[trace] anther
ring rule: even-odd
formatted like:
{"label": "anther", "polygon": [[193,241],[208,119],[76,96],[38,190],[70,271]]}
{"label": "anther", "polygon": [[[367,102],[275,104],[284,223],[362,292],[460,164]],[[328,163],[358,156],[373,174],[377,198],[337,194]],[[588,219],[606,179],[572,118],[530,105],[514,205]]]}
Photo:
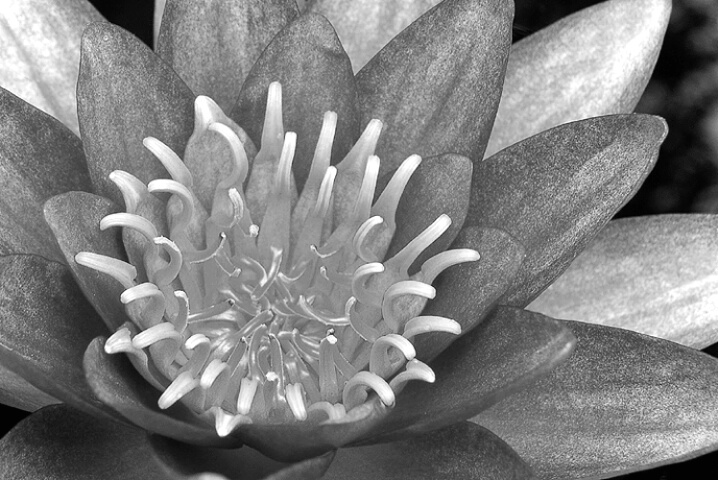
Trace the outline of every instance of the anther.
{"label": "anther", "polygon": [[76,263],[108,275],[120,282],[126,290],[135,286],[134,280],[138,277],[136,267],[124,261],[111,257],[88,252],[80,252],[75,255]]}
{"label": "anther", "polygon": [[416,359],[413,359],[407,363],[405,371],[401,372],[391,379],[389,384],[393,391],[396,392],[403,388],[406,382],[414,380],[418,380],[430,383],[434,383],[436,378],[434,371],[426,364]]}
{"label": "anther", "polygon": [[410,339],[417,335],[432,332],[443,332],[457,335],[461,334],[461,325],[453,319],[437,316],[419,316],[410,319],[405,325],[403,336],[408,339]]}
{"label": "anther", "polygon": [[155,237],[159,236],[156,227],[150,221],[143,217],[138,215],[121,212],[108,215],[102,218],[100,222],[100,230],[105,230],[112,227],[123,227],[130,228],[137,231],[143,235],[148,241],[152,242]]}
{"label": "anther", "polygon": [[[411,309],[407,308],[412,305],[404,305],[399,314],[395,305],[395,301],[400,297],[407,296],[416,296],[425,299],[433,299],[437,293],[433,286],[417,281],[408,280],[395,283],[386,290],[382,304],[382,315],[385,322],[390,329],[394,332],[399,332],[403,326],[403,322],[416,315],[423,309],[424,301],[421,301]],[[418,310],[416,313],[412,310]]]}
{"label": "anther", "polygon": [[159,140],[153,137],[146,137],[143,141],[143,145],[159,160],[173,179],[178,182],[187,187],[191,187],[192,183],[192,175],[184,163],[176,153],[169,147]]}
{"label": "anther", "polygon": [[414,359],[417,354],[412,343],[402,336],[395,334],[389,334],[379,338],[372,346],[370,357],[369,370],[383,378],[387,378],[395,372],[395,365],[392,365],[389,353],[390,348],[398,350],[404,358],[402,364],[406,361]]}
{"label": "anther", "polygon": [[343,392],[343,404],[348,411],[355,407],[362,404],[367,398],[367,390],[370,389],[374,391],[385,405],[389,407],[393,407],[395,403],[395,396],[393,391],[387,382],[382,378],[375,374],[365,371],[358,373],[345,384]]}

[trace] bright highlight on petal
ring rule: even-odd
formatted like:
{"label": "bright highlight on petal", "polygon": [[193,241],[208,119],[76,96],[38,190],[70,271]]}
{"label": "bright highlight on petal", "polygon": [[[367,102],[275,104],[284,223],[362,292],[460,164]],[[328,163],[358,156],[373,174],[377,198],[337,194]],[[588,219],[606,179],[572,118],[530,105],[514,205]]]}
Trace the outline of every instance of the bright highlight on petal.
{"label": "bright highlight on petal", "polygon": [[[245,180],[250,169],[241,141],[230,127],[212,120],[205,112],[212,101],[201,96],[196,103],[196,128],[214,130],[232,151],[231,173],[218,181],[210,211],[206,211],[192,189],[193,178],[178,154],[151,136],[143,141],[173,179],[155,179],[145,185],[125,171],[111,174],[126,200],[127,213],[111,214],[101,220],[101,229],[119,227],[139,232],[147,281],[138,284],[136,266],[87,252],[78,253],[76,262],[115,277],[126,289],[121,297],[131,321],[106,341],[107,353],[128,353],[140,373],[163,392],[158,403],[164,409],[180,401],[213,424],[221,437],[244,424],[336,421],[375,393],[388,408],[395,404],[398,391],[410,380],[435,381],[432,370],[415,358],[414,336],[430,332],[461,333],[460,324],[448,318],[420,315],[426,301],[437,294],[431,283],[442,270],[456,264],[478,260],[478,252],[466,249],[446,251],[426,261],[420,272],[410,277],[408,270],[417,257],[449,228],[452,220],[444,214],[392,258],[384,258],[396,229],[395,212],[402,193],[422,159],[414,154],[403,163],[372,207],[380,161],[373,153],[383,125],[372,120],[356,145],[335,169],[329,161],[337,117],[327,112],[305,189],[298,197],[291,169],[297,140],[295,133],[283,131],[280,84],[270,85],[262,145],[245,186]],[[150,201],[165,203],[167,226],[157,225],[142,215]]]}

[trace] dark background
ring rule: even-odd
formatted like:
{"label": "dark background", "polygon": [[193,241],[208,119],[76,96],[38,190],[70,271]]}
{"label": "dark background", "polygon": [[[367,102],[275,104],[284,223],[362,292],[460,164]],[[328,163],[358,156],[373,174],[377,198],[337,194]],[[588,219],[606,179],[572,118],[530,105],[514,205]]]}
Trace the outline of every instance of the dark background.
{"label": "dark background", "polygon": [[[661,55],[652,80],[636,110],[662,116],[668,121],[670,132],[664,144],[656,167],[636,196],[618,215],[625,216],[689,212],[718,212],[718,0],[674,0],[673,12]],[[570,13],[599,2],[595,0],[516,0],[515,41]],[[147,43],[151,43],[153,0],[90,0],[107,19],[133,32]],[[714,478],[714,467],[718,462],[718,454],[711,454],[691,461],[621,477],[625,480],[665,480]],[[25,412],[0,406],[4,425],[0,425],[0,435],[25,416]],[[718,357],[718,344],[705,350]]]}

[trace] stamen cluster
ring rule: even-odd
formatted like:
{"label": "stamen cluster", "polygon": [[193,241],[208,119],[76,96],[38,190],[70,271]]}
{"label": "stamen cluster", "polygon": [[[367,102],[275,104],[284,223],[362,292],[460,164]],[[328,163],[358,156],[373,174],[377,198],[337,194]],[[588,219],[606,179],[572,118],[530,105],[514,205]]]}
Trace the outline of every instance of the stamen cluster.
{"label": "stamen cluster", "polygon": [[427,301],[437,294],[431,283],[442,270],[458,263],[478,260],[478,253],[469,249],[449,250],[428,259],[417,274],[407,273],[414,260],[451,225],[450,218],[444,214],[391,258],[384,260],[396,228],[395,215],[399,199],[421,159],[413,155],[403,162],[373,206],[380,161],[373,153],[383,125],[377,119],[370,122],[354,147],[336,167],[329,164],[337,117],[333,112],[326,112],[308,179],[298,197],[291,171],[297,135],[283,132],[281,86],[274,82],[269,89],[261,149],[257,154],[248,180],[249,163],[239,129],[209,97],[197,97],[195,131],[186,150],[196,153],[210,143],[206,155],[216,155],[217,143],[222,141],[231,163],[229,174],[217,179],[212,199],[193,189],[193,175],[178,155],[160,141],[148,136],[143,144],[163,165],[172,179],[155,179],[146,185],[128,172],[116,171],[109,176],[122,193],[127,211],[103,217],[99,228],[121,227],[131,263],[83,251],[75,257],[78,263],[114,276],[125,288],[121,298],[130,320],[106,341],[106,353],[126,353],[138,371],[162,393],[158,405],[165,409],[179,401],[214,422],[219,435],[227,435],[244,422],[276,423],[337,420],[365,401],[372,390],[388,406],[394,406],[396,394],[408,380],[434,381],[434,372],[417,358],[412,340],[417,334],[438,331],[460,334],[460,324],[448,318],[420,315]]}

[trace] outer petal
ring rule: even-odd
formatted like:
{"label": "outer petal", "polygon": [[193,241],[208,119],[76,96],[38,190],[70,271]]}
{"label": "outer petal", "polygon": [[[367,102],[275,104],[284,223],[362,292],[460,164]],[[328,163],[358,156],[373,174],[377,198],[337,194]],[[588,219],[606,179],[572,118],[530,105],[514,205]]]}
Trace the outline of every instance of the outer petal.
{"label": "outer petal", "polygon": [[501,307],[484,322],[454,343],[430,364],[436,375],[436,383],[412,382],[397,396],[397,404],[377,431],[380,441],[400,439],[408,434],[416,434],[442,428],[470,417],[544,376],[569,356],[573,349],[575,340],[571,332],[557,321],[525,310]]}
{"label": "outer petal", "polygon": [[99,419],[65,406],[52,406],[44,409],[25,419],[0,441],[0,477],[15,480],[35,480],[40,478],[50,480],[143,480],[149,478],[159,480],[181,480],[187,477],[173,476],[153,455],[144,432],[115,422]]}
{"label": "outer petal", "polygon": [[306,13],[281,31],[272,41],[254,66],[242,88],[237,104],[230,116],[246,130],[257,146],[260,142],[265,112],[268,86],[272,81],[280,81],[282,85],[284,128],[297,133],[298,140],[292,168],[298,186],[302,186],[308,174],[325,111],[335,111],[338,117],[337,129],[333,146],[332,157],[336,163],[347,153],[359,135],[359,119],[356,88],[350,62],[330,23],[320,15]]}
{"label": "outer petal", "polygon": [[619,327],[670,340],[698,349],[704,348],[718,341],[718,274],[715,267],[718,263],[718,215],[666,215],[664,216],[628,218],[610,222],[597,237],[594,243],[575,260],[565,273],[528,307],[533,310],[558,318],[577,319],[597,324]]}
{"label": "outer petal", "polygon": [[334,452],[330,452],[324,455],[292,464],[288,464],[275,461],[248,447],[232,450],[213,448],[207,448],[192,446],[157,436],[151,436],[150,441],[151,446],[157,457],[170,469],[180,475],[190,475],[202,472],[213,472],[230,479],[239,479],[288,480],[313,480],[321,477],[329,466],[334,457]]}
{"label": "outer petal", "polygon": [[566,321],[578,340],[575,354],[537,384],[506,399],[474,419],[506,440],[536,471],[541,479],[603,478],[687,459],[718,448],[718,411],[715,400],[718,395],[718,360],[691,349],[662,340],[619,329]]}
{"label": "outer petal", "polygon": [[446,0],[423,16],[395,38],[357,74],[363,125],[373,118],[381,119],[386,125],[377,149],[384,172],[392,170],[409,155],[415,153],[426,157],[447,152],[457,153],[476,161],[482,157],[498,106],[510,41],[513,3],[500,0]]}
{"label": "outer petal", "polygon": [[462,422],[431,433],[392,443],[339,450],[335,460],[324,479],[359,480],[369,479],[416,480],[432,480],[441,478],[483,480],[517,480],[533,478],[530,468],[506,443],[489,431],[468,422]]}
{"label": "outer petal", "polygon": [[162,25],[156,49],[157,53],[182,77],[197,95],[207,95],[214,99],[225,112],[229,112],[235,102],[242,84],[252,66],[274,35],[299,14],[294,0],[219,1],[213,0],[170,0],[165,7]]}
{"label": "outer petal", "polygon": [[82,368],[82,357],[86,345],[93,336],[107,332],[96,314],[77,287],[66,266],[32,255],[15,255],[0,258],[0,319],[0,362],[36,387],[52,396],[96,415],[107,411],[94,396],[85,383]]}
{"label": "outer petal", "polygon": [[110,331],[114,331],[129,319],[125,314],[124,307],[119,300],[124,288],[119,282],[107,275],[75,263],[75,254],[85,251],[100,254],[127,261],[118,230],[101,232],[99,226],[100,220],[105,216],[119,211],[119,207],[105,198],[82,192],[69,192],[50,199],[45,206],[45,218],[53,232],[69,266],[76,280],[86,297],[100,315]]}
{"label": "outer petal", "polygon": [[193,94],[175,73],[134,36],[118,27],[109,24],[97,23],[89,27],[83,36],[80,75],[77,91],[81,133],[95,192],[122,204],[122,198],[118,190],[106,177],[115,169],[127,170],[146,183],[152,179],[169,177],[160,162],[144,149],[142,139],[153,135],[178,153],[183,151],[194,125]]}
{"label": "outer petal", "polygon": [[467,223],[504,229],[526,247],[526,260],[514,284],[503,300],[511,305],[525,306],[557,277],[624,203],[635,193],[655,161],[659,146],[666,134],[666,124],[661,118],[644,115],[617,115],[590,119],[560,126],[530,138],[503,151],[475,167],[473,195]]}
{"label": "outer petal", "polygon": [[17,374],[3,366],[0,366],[0,404],[27,411],[33,411],[45,406],[54,404],[61,403],[59,400],[38,389]]}
{"label": "outer petal", "polygon": [[55,119],[43,113],[7,91],[0,88],[0,181],[3,191],[0,200],[0,254],[31,253],[43,256],[49,259],[64,262],[64,258],[57,248],[51,232],[43,220],[42,208],[45,200],[54,195],[70,190],[86,190],[91,187],[80,140]]}
{"label": "outer petal", "polygon": [[439,0],[407,0],[400,2],[390,2],[379,0],[319,0],[312,3],[309,10],[324,15],[329,19],[336,30],[343,45],[352,61],[354,72],[358,71],[395,36],[423,14],[441,1]]}
{"label": "outer petal", "polygon": [[92,22],[103,20],[101,16],[89,2],[81,0],[25,0],[21,2],[10,0],[1,0],[0,5],[0,42],[3,46],[3,59],[0,71],[0,85],[59,120],[77,134],[79,130],[78,124],[75,91],[78,75],[80,38],[85,27]]}
{"label": "outer petal", "polygon": [[593,6],[568,17],[518,42],[512,47],[507,68],[503,94],[486,154],[487,157],[512,144],[549,128],[568,122],[601,115],[631,112],[641,96],[651,74],[659,53],[671,10],[671,0],[612,0]]}

